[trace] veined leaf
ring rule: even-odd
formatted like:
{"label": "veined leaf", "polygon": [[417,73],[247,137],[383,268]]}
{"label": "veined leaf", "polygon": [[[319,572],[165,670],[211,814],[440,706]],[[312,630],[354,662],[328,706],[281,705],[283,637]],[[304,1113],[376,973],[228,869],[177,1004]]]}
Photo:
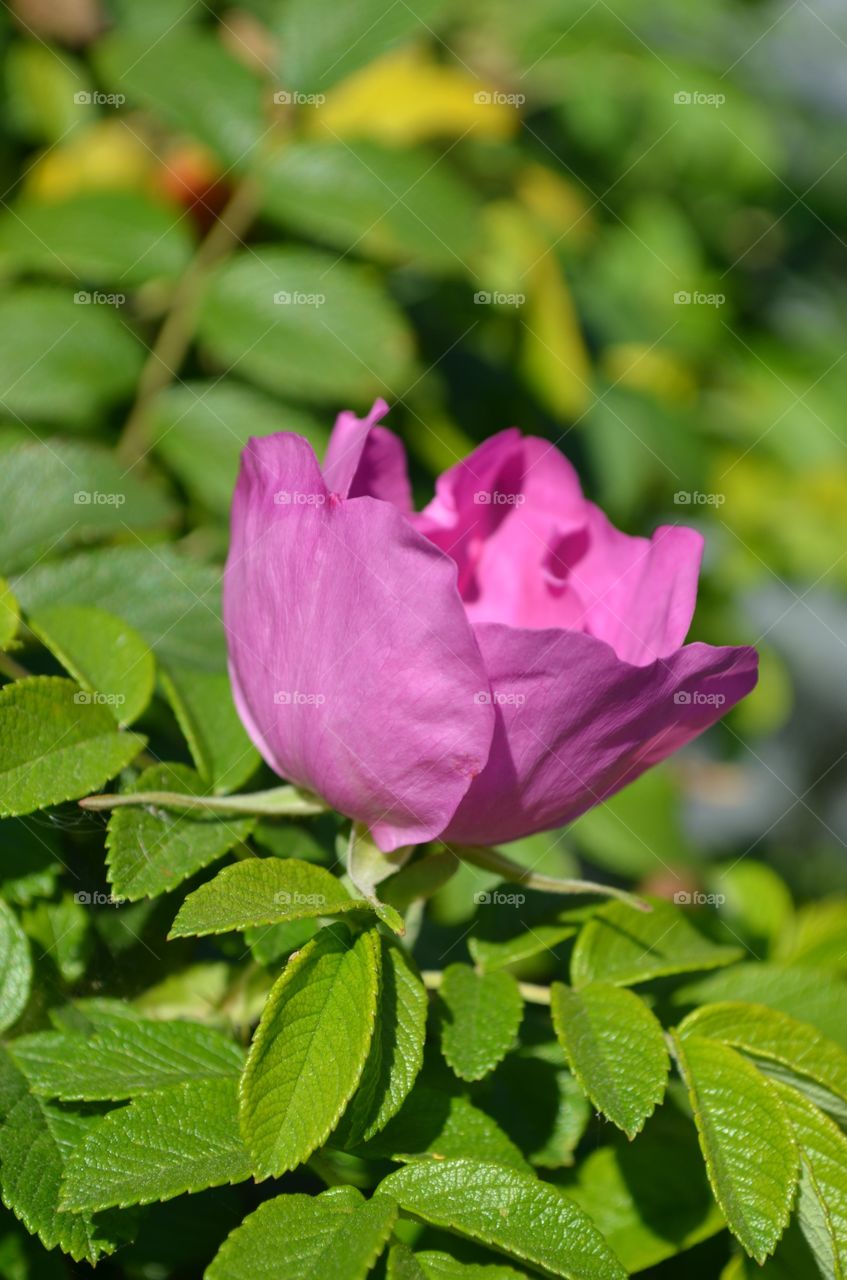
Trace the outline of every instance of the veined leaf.
{"label": "veined leaf", "polygon": [[740,1002],[725,1002],[719,1004],[707,1005],[688,1016],[679,1026],[678,1033],[683,1040],[690,1034],[718,1040],[755,1055],[781,1063],[819,1083],[847,1102],[847,1054],[836,1044],[825,1039],[811,1026],[767,1006]]}
{"label": "veined leaf", "polygon": [[441,1022],[442,1051],[448,1063],[459,1077],[469,1081],[481,1079],[499,1063],[515,1041],[523,1012],[523,1002],[515,979],[505,972],[477,973],[470,966],[455,963],[445,970],[439,992],[444,1011]]}
{"label": "veined leaf", "polygon": [[[573,1165],[574,1152],[591,1118],[591,1107],[582,1088],[566,1065],[565,1055],[558,1041],[552,1040],[524,1046],[506,1057],[487,1082],[483,1105],[521,1148],[532,1165],[541,1168],[556,1169]],[[515,1098],[521,1098],[521,1108],[515,1109]]]}
{"label": "veined leaf", "polygon": [[448,1254],[437,1251],[426,1251],[414,1253],[406,1246],[398,1243],[392,1249],[388,1257],[387,1280],[526,1280],[526,1275],[506,1265],[488,1264],[465,1264],[457,1261]]}
{"label": "veined leaf", "polygon": [[678,1061],[689,1092],[711,1186],[729,1226],[749,1254],[761,1263],[775,1249],[788,1221],[799,1175],[799,1158],[790,1123],[776,1088],[746,1058],[725,1044],[693,1034],[675,1041]]}
{"label": "veined leaf", "polygon": [[472,1150],[478,1159],[515,1168],[529,1175],[533,1170],[519,1149],[493,1118],[462,1095],[419,1082],[415,1087],[396,1116],[362,1148],[362,1154],[406,1162],[421,1160],[427,1162],[460,1157]]}
{"label": "veined leaf", "polygon": [[600,908],[583,928],[575,944],[571,964],[571,981],[575,988],[596,979],[626,986],[666,975],[713,968],[732,963],[742,955],[739,947],[716,945],[699,932],[678,908],[664,900],[651,898],[652,912],[639,914],[621,903],[612,902]]}
{"label": "veined leaf", "polygon": [[316,1196],[286,1195],[267,1201],[245,1219],[227,1239],[206,1272],[206,1280],[327,1280],[331,1277],[342,1277],[346,1280],[364,1280],[384,1248],[397,1214],[397,1207],[386,1197],[375,1197],[367,1202],[353,1186],[340,1186]]}
{"label": "veined leaf", "polygon": [[353,939],[326,928],[291,959],[270,994],[252,1044],[241,1086],[241,1123],[245,1141],[251,1153],[257,1178],[277,1176],[301,1163],[327,1139],[360,1081],[374,1032],[380,971],[379,933],[371,928]]}
{"label": "veined leaf", "polygon": [[576,991],[556,982],[551,989],[551,1010],[554,1028],[574,1074],[595,1106],[631,1138],[635,1136],[663,1097],[670,1065],[661,1025],[641,999],[630,991],[607,983],[591,983]]}
{"label": "veined leaf", "polygon": [[382,1129],[400,1109],[411,1090],[423,1062],[428,1004],[427,995],[413,962],[399,945],[382,938],[381,982],[377,1020],[373,1039],[360,1083],[333,1137],[333,1143],[346,1146],[366,1141]]}
{"label": "veined leaf", "polygon": [[115,1206],[123,1207],[166,1200],[182,1194],[246,1180],[251,1176],[250,1160],[238,1127],[237,1079],[191,1081],[153,1092],[108,1113],[81,1142],[69,1159],[61,1192],[62,1205],[71,1209],[96,1211]]}
{"label": "veined leaf", "polygon": [[[256,819],[231,817],[221,818],[193,813],[178,813],[151,806],[115,808],[109,816],[107,836],[107,862],[110,882],[116,894],[131,901],[171,891],[189,876],[219,858],[249,836]],[[160,764],[146,768],[130,786],[141,791],[166,790],[200,796],[206,788],[198,774],[183,764]]]}
{"label": "veined leaf", "polygon": [[119,1221],[111,1215],[93,1220],[90,1215],[59,1209],[60,1189],[67,1159],[80,1132],[72,1137],[72,1127],[58,1110],[31,1095],[26,1080],[4,1050],[0,1049],[0,1185],[3,1202],[48,1249],[59,1246],[76,1260],[85,1259],[92,1263],[112,1252],[126,1238]]}
{"label": "veined leaf", "polygon": [[67,1031],[44,1031],[17,1038],[10,1047],[13,1057],[29,1079],[33,1093],[63,1100],[123,1100],[179,1083],[237,1077],[245,1061],[242,1049],[219,1031],[195,1023],[129,1020],[95,1032],[92,1036]]}
{"label": "veined leaf", "polygon": [[790,1120],[800,1152],[801,1171],[797,1215],[800,1227],[825,1280],[843,1280],[847,1275],[847,1138],[841,1128],[794,1089],[777,1084],[776,1089]]}
{"label": "veined leaf", "polygon": [[25,1007],[29,996],[32,978],[32,964],[27,938],[11,908],[0,898],[0,1031],[4,1031],[15,1023]]}
{"label": "veined leaf", "polygon": [[162,685],[184,735],[199,773],[215,792],[237,791],[258,767],[259,756],[241,723],[234,706],[229,679],[225,673],[210,673],[170,662],[162,672]]}
{"label": "veined leaf", "polygon": [[142,748],[147,740],[135,734],[117,732],[114,719],[105,707],[93,703],[70,681],[52,677],[31,677],[5,686],[0,692],[0,816],[17,816],[79,797],[97,789],[127,765]]}
{"label": "veined leaf", "polygon": [[402,1208],[431,1223],[474,1239],[568,1280],[623,1280],[625,1272],[588,1216],[575,1203],[551,1185],[504,1166],[468,1159],[411,1164],[385,1178],[376,1192],[396,1200]]}
{"label": "veined leaf", "polygon": [[351,898],[341,881],[322,867],[299,860],[270,857],[245,860],[223,869],[215,878],[188,895],[174,922],[170,937],[220,933],[252,927],[370,909],[365,901]]}
{"label": "veined leaf", "polygon": [[82,688],[109,709],[120,726],[130,724],[145,710],[153,694],[155,675],[154,659],[144,640],[125,622],[101,609],[90,606],[56,605],[29,615],[27,621],[32,630]]}

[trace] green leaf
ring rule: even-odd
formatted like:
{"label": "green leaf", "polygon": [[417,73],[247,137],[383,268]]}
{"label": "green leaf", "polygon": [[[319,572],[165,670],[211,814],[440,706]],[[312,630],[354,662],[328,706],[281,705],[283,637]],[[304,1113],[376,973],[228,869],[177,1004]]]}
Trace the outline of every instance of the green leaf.
{"label": "green leaf", "polygon": [[85,1259],[92,1263],[115,1250],[125,1235],[112,1215],[93,1221],[91,1215],[59,1210],[60,1189],[67,1160],[73,1145],[70,1131],[60,1112],[29,1093],[26,1079],[17,1069],[4,1050],[0,1049],[0,1182],[3,1202],[48,1249],[59,1246],[76,1260]]}
{"label": "green leaf", "polygon": [[84,975],[90,956],[92,940],[89,914],[84,901],[86,894],[64,893],[58,901],[37,901],[23,910],[22,921],[26,933],[49,962],[66,982],[74,983]]}
{"label": "green leaf", "polygon": [[748,1060],[727,1045],[694,1034],[683,1039],[674,1037],[680,1069],[687,1085],[711,1187],[730,1228],[748,1253],[760,1263],[773,1252],[788,1222],[799,1175],[799,1160],[791,1126],[776,1088]]}
{"label": "green leaf", "polygon": [[95,700],[108,708],[120,725],[130,724],[145,710],[153,694],[155,675],[154,659],[144,640],[127,623],[100,609],[89,606],[59,605],[45,608],[27,617],[28,625],[71,675]]}
{"label": "green leaf", "polygon": [[[110,285],[123,291],[154,279],[176,279],[184,270],[194,249],[186,224],[174,216],[174,209],[138,191],[101,190],[80,192],[48,202],[27,198],[17,203],[0,222],[0,266],[20,274],[33,272],[62,277],[94,286]],[[90,306],[109,305],[87,292]]]}
{"label": "green leaf", "polygon": [[377,1192],[394,1198],[403,1209],[429,1222],[494,1247],[512,1257],[574,1280],[621,1280],[626,1274],[591,1221],[576,1204],[552,1186],[503,1166],[465,1158],[424,1164],[414,1163],[386,1177]]}
{"label": "green leaf", "polygon": [[38,829],[22,820],[0,821],[0,897],[18,906],[26,906],[36,898],[52,896],[56,880],[62,869],[55,833],[47,829]]}
{"label": "green leaf", "polygon": [[95,1126],[69,1159],[61,1193],[62,1207],[91,1211],[162,1201],[184,1193],[242,1181],[251,1177],[250,1161],[239,1132],[236,1078],[188,1082],[153,1092],[110,1112]]}
{"label": "green leaf", "polygon": [[291,959],[270,994],[254,1038],[242,1080],[241,1097],[241,1126],[259,1178],[278,1176],[300,1164],[327,1139],[360,1081],[374,1031],[380,971],[379,933],[371,928],[352,940],[326,928]]}
{"label": "green leaf", "polygon": [[691,862],[692,852],[683,828],[679,784],[668,767],[661,766],[651,769],[615,795],[590,809],[569,827],[569,834],[579,850],[593,863],[625,877],[642,878],[664,873],[667,851],[672,851],[675,864]]}
{"label": "green leaf", "polygon": [[439,998],[442,1006],[441,1029],[442,1052],[449,1065],[460,1078],[471,1081],[480,1079],[492,1070],[514,1044],[523,1014],[523,1004],[515,978],[504,972],[479,974],[469,966],[455,963],[445,970],[439,990]]}
{"label": "green leaf", "polygon": [[381,893],[385,903],[401,913],[405,913],[413,902],[429,899],[455,874],[459,866],[458,860],[450,853],[431,853],[408,864],[384,883]]}
{"label": "green leaf", "polygon": [[[132,901],[170,891],[195,872],[215,861],[249,836],[254,824],[251,818],[219,818],[189,813],[178,814],[153,806],[115,808],[109,818],[107,840],[109,879],[116,895]],[[156,791],[162,788],[199,796],[204,790],[203,781],[194,771],[182,764],[161,764],[146,768],[132,785],[144,790]]]}
{"label": "green leaf", "polygon": [[619,903],[610,903],[599,909],[582,929],[574,947],[571,965],[571,981],[576,988],[596,979],[626,986],[666,975],[723,966],[736,960],[742,955],[738,947],[716,945],[699,932],[680,910],[665,900],[651,898],[652,912],[638,913]]}
{"label": "green leaf", "polygon": [[825,1039],[811,1026],[767,1006],[740,1002],[726,1002],[706,1006],[689,1015],[679,1026],[678,1033],[682,1040],[691,1035],[719,1040],[751,1054],[778,1062],[819,1083],[843,1100],[847,1102],[847,1054],[836,1044]]}
{"label": "green leaf", "polygon": [[192,1083],[215,1078],[236,1078],[243,1067],[244,1053],[234,1042],[215,1029],[188,1022],[158,1022],[133,1019],[97,1031],[91,1036],[69,1031],[44,1031],[17,1038],[11,1046],[12,1055],[27,1077],[34,1093],[65,1101],[123,1100],[178,1084]]}
{"label": "green leaf", "polygon": [[281,46],[284,50],[283,81],[286,88],[325,93],[329,87],[400,42],[417,35],[427,38],[433,25],[444,11],[444,0],[418,0],[414,8],[404,5],[386,6],[378,0],[353,0],[340,11],[330,0],[292,0],[280,11],[279,30]]}
{"label": "green leaf", "polygon": [[562,1187],[594,1221],[628,1273],[642,1272],[724,1230],[724,1218],[713,1198],[700,1153],[694,1124],[668,1103],[652,1116],[635,1143],[616,1137],[611,1144],[591,1149],[563,1179]]}
{"label": "green leaf", "polygon": [[632,1139],[641,1130],[646,1120],[663,1098],[670,1065],[661,1025],[641,999],[630,991],[605,983],[592,983],[577,991],[555,982],[551,989],[551,1010],[554,1028],[573,1072],[593,1104]]}
{"label": "green leaf", "polygon": [[229,932],[259,925],[270,925],[299,919],[329,916],[350,911],[368,910],[368,904],[361,900],[352,899],[341,881],[322,867],[295,859],[281,859],[270,857],[245,860],[223,869],[215,878],[188,895],[175,920],[170,936],[175,937]]}
{"label": "green leaf", "polygon": [[[106,449],[86,443],[56,440],[49,443],[32,441],[17,444],[5,451],[0,476],[0,498],[4,515],[0,544],[0,556],[7,571],[26,569],[42,556],[57,553],[73,545],[125,534],[128,529],[153,529],[166,523],[174,512],[169,502],[154,488],[127,472]],[[46,600],[45,605],[51,607],[59,601]]]}
{"label": "green leaf", "polygon": [[427,995],[413,962],[399,945],[382,937],[381,981],[377,1019],[372,1043],[359,1086],[333,1136],[333,1145],[347,1146],[368,1140],[383,1128],[400,1109],[413,1086],[423,1062],[428,1004]]}
{"label": "green leaf", "polygon": [[329,437],[326,428],[303,410],[276,401],[249,387],[226,380],[222,382],[189,382],[167,388],[153,402],[150,419],[154,451],[179,479],[192,497],[220,517],[228,517],[239,466],[239,455],[250,437],[261,437],[281,431],[295,432],[308,438],[321,457]]}
{"label": "green leaf", "polygon": [[585,908],[558,910],[553,906],[549,895],[530,890],[515,893],[514,886],[505,883],[490,890],[476,892],[477,915],[471,936],[467,940],[471,956],[480,967],[488,971],[507,967],[546,952],[550,952],[561,943],[576,934],[585,916]]}
{"label": "green leaf", "polygon": [[520,1150],[491,1116],[461,1095],[418,1082],[394,1118],[362,1148],[362,1154],[406,1162],[420,1160],[428,1161],[462,1157],[471,1149],[479,1159],[515,1168],[529,1175],[533,1171]]}
{"label": "green leaf", "polygon": [[462,1264],[446,1253],[435,1251],[425,1251],[413,1254],[405,1245],[399,1244],[393,1247],[388,1259],[387,1280],[526,1280],[525,1273],[521,1273],[508,1266],[485,1264]]}
{"label": "green leaf", "polygon": [[468,187],[435,155],[416,149],[397,150],[370,142],[307,142],[293,143],[276,152],[263,167],[264,211],[284,226],[343,250],[390,262],[412,262],[424,268],[463,273],[476,248],[478,236],[478,204]]}
{"label": "green leaf", "polygon": [[254,155],[268,128],[262,113],[262,84],[244,64],[231,55],[212,30],[183,27],[169,30],[152,41],[146,33],[113,33],[95,46],[97,67],[105,80],[132,101],[149,109],[170,128],[189,135],[208,145],[227,166],[243,168]]}
{"label": "green leaf", "polygon": [[355,821],[351,826],[347,849],[347,873],[351,882],[382,921],[398,935],[402,935],[406,930],[402,918],[394,908],[382,902],[377,895],[376,887],[391,876],[406,863],[412,852],[412,846],[401,847],[389,853],[385,853],[380,849],[367,827]]}
{"label": "green leaf", "polygon": [[674,991],[670,1000],[677,1007],[738,1000],[764,1004],[812,1024],[847,1051],[847,984],[826,971],[780,965],[749,962],[688,982]]}
{"label": "green leaf", "polygon": [[829,900],[809,903],[796,912],[793,920],[780,937],[775,948],[775,957],[795,965],[829,968],[843,973],[847,972],[847,955],[844,944],[845,931],[847,927],[847,899],[838,898]]}
{"label": "green leaf", "polygon": [[95,605],[127,621],[143,638],[161,661],[188,665],[202,671],[226,671],[225,637],[220,616],[220,569],[201,563],[165,546],[106,549],[80,554],[57,563],[45,563],[32,567],[12,584],[24,610],[36,613],[41,607],[62,604]]}
{"label": "green leaf", "polygon": [[259,248],[229,258],[213,275],[199,316],[198,333],[202,346],[224,368],[237,366],[240,375],[268,390],[320,403],[346,401],[361,407],[383,392],[398,395],[411,372],[412,348],[407,322],[369,270],[305,248]]}
{"label": "green leaf", "polygon": [[316,1196],[286,1195],[267,1201],[245,1219],[227,1239],[205,1273],[206,1280],[326,1280],[330,1277],[342,1277],[346,1280],[364,1280],[384,1248],[397,1214],[396,1206],[388,1198],[380,1196],[366,1201],[354,1187],[340,1186]]}
{"label": "green leaf", "polygon": [[0,1031],[4,1031],[13,1025],[25,1008],[29,995],[32,978],[32,964],[26,936],[11,908],[0,898]]}
{"label": "green leaf", "polygon": [[199,671],[170,662],[162,674],[163,688],[185,736],[198,771],[217,793],[236,790],[250,777],[260,763],[259,755],[242,725],[235,708],[228,675]]}
{"label": "green leaf", "polygon": [[19,607],[8,583],[4,578],[0,577],[0,649],[7,649],[15,638],[19,623]]}
{"label": "green leaf", "polygon": [[71,681],[50,677],[33,677],[5,686],[0,692],[0,816],[18,816],[94,792],[129,763],[145,745],[145,739],[134,734],[117,732],[112,714],[104,707],[90,702]]}
{"label": "green leaf", "polygon": [[[131,394],[141,369],[145,351],[110,305],[77,305],[72,294],[61,289],[43,285],[22,285],[6,291],[0,303],[0,387],[5,389],[0,401],[0,407],[8,415],[28,421],[47,421],[83,426],[100,417],[105,409]],[[46,506],[43,491],[29,515]]]}
{"label": "green leaf", "polygon": [[[522,1047],[503,1061],[490,1079],[484,1098],[484,1106],[526,1154],[528,1160],[536,1167],[554,1169],[573,1164],[575,1150],[591,1118],[591,1108],[582,1089],[566,1065],[563,1051],[557,1040]],[[521,1098],[521,1108],[516,1112],[514,1098]]]}
{"label": "green leaf", "polygon": [[839,1127],[794,1089],[777,1084],[776,1088],[791,1123],[800,1152],[801,1171],[797,1215],[800,1227],[825,1280],[843,1280],[847,1273],[847,1138]]}

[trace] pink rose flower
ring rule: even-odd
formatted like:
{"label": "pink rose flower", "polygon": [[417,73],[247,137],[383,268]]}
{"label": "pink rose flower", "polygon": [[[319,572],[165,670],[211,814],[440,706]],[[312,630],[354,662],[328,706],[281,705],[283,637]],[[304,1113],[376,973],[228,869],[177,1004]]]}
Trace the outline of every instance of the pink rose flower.
{"label": "pink rose flower", "polygon": [[709,727],[756,685],[757,657],[754,648],[684,644],[695,604],[703,539],[692,529],[665,525],[649,539],[622,534],[584,497],[572,465],[550,443],[506,429],[438,478],[435,497],[420,514],[413,511],[402,443],[379,423],[388,407],[379,400],[365,420],[343,412],[336,423],[322,470],[308,441],[290,432],[251,440],[244,452],[232,509],[232,539],[224,583],[224,613],[235,702],[247,731],[269,765],[280,775],[319,794],[338,811],[367,825],[383,851],[439,837],[461,843],[496,844],[564,824],[606,798]]}

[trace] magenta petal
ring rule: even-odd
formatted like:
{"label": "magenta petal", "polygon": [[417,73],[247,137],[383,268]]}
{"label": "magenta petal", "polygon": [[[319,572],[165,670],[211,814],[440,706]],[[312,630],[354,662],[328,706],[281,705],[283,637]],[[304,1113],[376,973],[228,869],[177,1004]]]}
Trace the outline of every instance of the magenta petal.
{"label": "magenta petal", "polygon": [[638,666],[621,661],[609,645],[590,636],[568,631],[514,629],[498,624],[481,624],[475,628],[490,680],[497,718],[489,762],[463,799],[444,836],[459,843],[496,844],[564,824],[604,799],[705,730],[755,686],[758,655],[752,648],[715,648],[699,643],[681,648],[665,659]]}
{"label": "magenta petal", "polygon": [[384,399],[377,399],[366,418],[360,419],[346,410],[338,415],[326,452],[323,473],[328,489],[342,497],[370,496],[392,503],[405,513],[412,511],[412,499],[403,444],[390,430],[377,425],[390,410]]}
{"label": "magenta petal", "polygon": [[365,497],[345,501],[329,494],[310,446],[298,436],[282,434],[251,441],[244,454],[232,512],[232,541],[224,581],[224,615],[236,703],[248,733],[277,773],[317,792],[342,813],[369,825],[383,850],[426,840],[441,832],[488,756],[495,714],[486,700],[488,684],[479,649],[456,590],[456,565],[419,534],[394,506]]}

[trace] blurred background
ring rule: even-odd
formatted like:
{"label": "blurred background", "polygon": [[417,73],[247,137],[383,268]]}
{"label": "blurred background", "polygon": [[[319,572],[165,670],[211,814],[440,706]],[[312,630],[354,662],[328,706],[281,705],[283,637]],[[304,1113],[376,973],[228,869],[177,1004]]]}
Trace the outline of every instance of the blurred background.
{"label": "blurred background", "polygon": [[[756,692],[699,742],[566,830],[520,842],[513,855],[557,874],[587,869],[691,904],[718,940],[743,944],[745,961],[800,964],[791,1010],[803,1015],[819,972],[847,970],[847,679],[847,347],[847,149],[847,8],[833,0],[582,0],[343,0],[249,0],[229,6],[194,0],[15,0],[0,11],[4,122],[0,152],[0,565],[25,609],[59,599],[100,604],[151,634],[196,765],[219,789],[238,788],[255,765],[237,725],[200,717],[213,695],[229,701],[220,628],[208,606],[226,550],[228,509],[240,449],[249,435],[296,429],[322,449],[336,413],[384,396],[409,451],[418,503],[428,501],[435,476],[489,435],[513,424],[556,443],[577,465],[588,493],[629,533],[679,521],[702,529],[708,549],[692,639],[759,647],[762,677]],[[62,831],[62,856],[102,880],[102,823],[65,810],[38,823],[30,850],[6,822],[0,835],[16,858],[2,891],[25,910],[26,929],[56,961],[56,989],[82,981],[92,924],[56,886],[59,863],[43,868],[45,841]],[[144,1000],[156,1016],[193,1016],[199,999],[227,1011],[226,966],[211,962],[162,981],[147,937],[163,937],[173,910],[159,900],[96,913],[103,979]],[[469,924],[493,878],[464,867],[437,895],[417,952],[422,965],[460,960]],[[762,969],[734,969],[732,991],[704,979],[689,997],[755,996]],[[189,759],[176,723],[149,712],[165,759]],[[19,1234],[0,1235],[1,1274],[27,1276]],[[163,601],[169,584],[160,543],[182,552],[179,599]],[[331,859],[336,830],[305,835],[298,856]],[[522,978],[549,979],[554,951],[545,947],[519,970]],[[166,1274],[141,1240],[126,1274]],[[174,1210],[173,1246],[203,1252]],[[205,1201],[225,1233],[229,1200],[213,1191]],[[115,544],[130,558],[104,561],[75,552]],[[489,908],[491,945],[515,928]],[[72,1274],[52,1254],[37,1275]],[[206,1249],[209,1213],[193,1227]]]}

